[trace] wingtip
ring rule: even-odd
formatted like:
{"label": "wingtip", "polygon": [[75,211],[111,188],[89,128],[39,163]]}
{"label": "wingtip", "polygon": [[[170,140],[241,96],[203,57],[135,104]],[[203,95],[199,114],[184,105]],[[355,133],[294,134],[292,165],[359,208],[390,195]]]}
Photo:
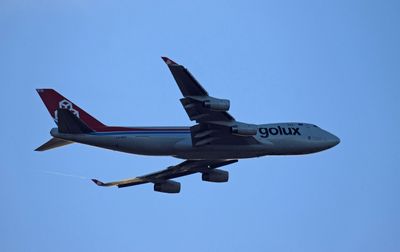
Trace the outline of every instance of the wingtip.
{"label": "wingtip", "polygon": [[160,58],[162,58],[164,62],[168,65],[179,65],[177,63],[167,57],[163,56]]}
{"label": "wingtip", "polygon": [[100,186],[104,186],[104,183],[96,179],[91,179],[96,185]]}

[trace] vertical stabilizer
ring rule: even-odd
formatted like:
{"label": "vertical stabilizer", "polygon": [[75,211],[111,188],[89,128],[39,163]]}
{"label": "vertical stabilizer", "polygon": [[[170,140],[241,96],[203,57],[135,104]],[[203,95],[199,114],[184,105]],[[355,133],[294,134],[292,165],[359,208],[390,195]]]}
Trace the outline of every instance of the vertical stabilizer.
{"label": "vertical stabilizer", "polygon": [[101,129],[99,128],[105,127],[105,125],[93,117],[68,99],[63,96],[56,91],[52,89],[37,89],[38,93],[48,110],[54,121],[58,124],[59,115],[58,114],[58,109],[65,109],[71,111],[75,116],[81,120],[90,128],[94,130]]}

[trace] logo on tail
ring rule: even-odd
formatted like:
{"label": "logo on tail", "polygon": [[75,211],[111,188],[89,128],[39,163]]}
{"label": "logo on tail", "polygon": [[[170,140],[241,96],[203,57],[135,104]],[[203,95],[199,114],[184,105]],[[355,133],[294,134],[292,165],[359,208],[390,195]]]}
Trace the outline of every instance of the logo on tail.
{"label": "logo on tail", "polygon": [[[75,116],[79,118],[79,111],[74,109],[72,103],[69,101],[65,99],[63,99],[63,100],[59,102],[59,108],[63,109],[67,109],[72,112]],[[58,122],[58,114],[57,110],[55,110],[54,115],[55,115],[54,120],[57,124]]]}

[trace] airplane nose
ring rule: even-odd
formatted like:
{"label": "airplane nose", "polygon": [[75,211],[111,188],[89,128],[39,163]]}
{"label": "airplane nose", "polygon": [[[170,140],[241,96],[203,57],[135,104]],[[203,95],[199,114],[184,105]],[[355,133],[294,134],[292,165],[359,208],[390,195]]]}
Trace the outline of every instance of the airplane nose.
{"label": "airplane nose", "polygon": [[331,135],[328,140],[329,144],[329,146],[330,144],[332,148],[333,147],[339,144],[340,142],[340,138],[339,138],[336,136],[332,134],[329,135]]}

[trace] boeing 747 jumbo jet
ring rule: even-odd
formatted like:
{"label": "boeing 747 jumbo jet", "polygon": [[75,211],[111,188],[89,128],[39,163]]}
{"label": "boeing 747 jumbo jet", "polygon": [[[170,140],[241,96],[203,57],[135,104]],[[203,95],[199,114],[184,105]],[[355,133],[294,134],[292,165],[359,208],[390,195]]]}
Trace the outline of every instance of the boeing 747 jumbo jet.
{"label": "boeing 747 jumbo jet", "polygon": [[92,179],[98,186],[110,186],[125,187],[148,183],[153,183],[155,191],[167,193],[180,193],[180,183],[171,179],[196,173],[202,173],[202,181],[217,182],[228,182],[229,172],[217,168],[234,163],[239,159],[257,157],[268,155],[293,155],[314,153],[328,149],[336,145],[340,142],[339,138],[313,124],[292,122],[254,125],[237,121],[228,112],[230,105],[229,100],[212,97],[189,72],[186,68],[165,57],[161,57],[169,68],[183,96],[180,100],[191,121],[197,121],[192,127],[126,127],[106,126],[53,89],[36,89],[58,127],[51,129],[50,133],[53,138],[35,150],[43,151],[74,143],[80,143],[123,152],[135,154],[159,156],[171,156],[186,160],[178,164],[160,171],[137,177],[113,182],[104,183],[98,180]]}

